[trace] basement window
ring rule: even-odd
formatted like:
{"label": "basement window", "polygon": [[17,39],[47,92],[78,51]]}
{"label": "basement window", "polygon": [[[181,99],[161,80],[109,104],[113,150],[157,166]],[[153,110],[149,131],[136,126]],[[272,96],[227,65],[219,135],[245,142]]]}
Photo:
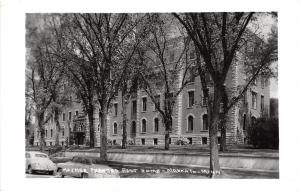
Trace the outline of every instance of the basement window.
{"label": "basement window", "polygon": [[202,137],[202,144],[207,144],[207,137]]}

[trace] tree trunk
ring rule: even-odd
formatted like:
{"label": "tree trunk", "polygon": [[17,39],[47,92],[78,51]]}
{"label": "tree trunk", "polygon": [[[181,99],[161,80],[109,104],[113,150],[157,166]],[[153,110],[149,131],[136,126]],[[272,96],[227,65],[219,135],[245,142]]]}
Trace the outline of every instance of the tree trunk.
{"label": "tree trunk", "polygon": [[38,124],[40,135],[40,149],[42,152],[45,148],[45,131],[43,121],[44,123],[44,112],[43,112],[39,114],[38,115]]}
{"label": "tree trunk", "polygon": [[90,105],[88,111],[89,128],[90,134],[90,148],[94,148],[95,147],[95,143],[94,128],[94,110],[93,105]]}
{"label": "tree trunk", "polygon": [[55,108],[54,113],[54,119],[56,126],[56,136],[55,145],[58,146],[59,144],[59,137],[60,131],[61,127],[60,129],[59,117],[59,113],[58,108]]}
{"label": "tree trunk", "polygon": [[227,151],[226,140],[226,124],[222,124],[225,122],[222,122],[224,120],[221,120],[221,137],[220,150],[222,152]]}
{"label": "tree trunk", "polygon": [[127,108],[127,100],[124,99],[126,99],[125,96],[122,95],[122,111],[123,125],[122,140],[122,149],[126,149],[127,145],[127,128],[126,130],[127,126],[126,128],[127,124],[126,126],[127,120],[126,110]]}
{"label": "tree trunk", "polygon": [[101,142],[100,151],[100,159],[104,161],[107,161],[107,110],[105,108],[101,108],[99,113],[100,125],[100,138]]}
{"label": "tree trunk", "polygon": [[212,178],[217,177],[221,172],[219,161],[218,150],[218,144],[217,135],[219,123],[220,115],[220,102],[221,100],[220,91],[216,85],[214,88],[214,98],[212,107],[210,106],[208,110],[209,110],[209,127],[210,147],[210,172],[209,176]]}
{"label": "tree trunk", "polygon": [[169,140],[170,138],[169,131],[166,131],[165,136],[165,150],[169,150]]}
{"label": "tree trunk", "polygon": [[227,94],[225,85],[223,85],[222,88],[221,92],[223,104],[222,113],[220,117],[221,118],[220,121],[221,136],[220,151],[225,152],[223,151],[227,151],[226,142],[226,131],[227,115],[228,100],[228,96]]}
{"label": "tree trunk", "polygon": [[221,136],[220,151],[222,152],[227,151],[226,138],[226,130],[227,116],[223,114],[222,114],[220,118],[220,123],[219,128],[221,131]]}
{"label": "tree trunk", "polygon": [[169,150],[169,146],[170,132],[170,125],[171,123],[169,119],[167,119],[165,125],[165,150]]}

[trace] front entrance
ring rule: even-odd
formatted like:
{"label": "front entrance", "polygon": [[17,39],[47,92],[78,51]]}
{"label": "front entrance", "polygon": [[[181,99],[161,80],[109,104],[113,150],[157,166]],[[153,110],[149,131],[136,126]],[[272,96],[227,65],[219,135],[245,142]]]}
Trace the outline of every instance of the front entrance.
{"label": "front entrance", "polygon": [[83,145],[84,143],[85,133],[83,132],[78,132],[74,133],[75,144],[78,145]]}

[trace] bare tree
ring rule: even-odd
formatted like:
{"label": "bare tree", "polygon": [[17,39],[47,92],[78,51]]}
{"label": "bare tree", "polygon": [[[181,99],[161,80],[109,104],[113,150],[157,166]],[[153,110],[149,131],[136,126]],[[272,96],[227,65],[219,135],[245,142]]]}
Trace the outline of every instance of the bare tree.
{"label": "bare tree", "polygon": [[[71,44],[80,56],[82,64],[88,65],[93,84],[93,89],[99,105],[100,107],[99,112],[101,144],[100,155],[102,160],[107,160],[107,119],[109,110],[111,106],[111,102],[115,97],[118,92],[121,81],[123,78],[127,67],[131,59],[135,52],[138,42],[136,41],[132,41],[135,36],[135,28],[138,21],[133,19],[133,15],[123,14],[73,14],[71,17],[71,22],[73,26],[71,33],[74,40]],[[74,35],[73,31],[76,31],[76,35]]]}
{"label": "bare tree", "polygon": [[51,36],[46,30],[44,30],[47,26],[41,22],[41,26],[34,26],[32,20],[36,15],[27,15],[26,26],[27,31],[26,36],[27,59],[26,74],[26,94],[27,98],[31,99],[35,109],[35,113],[38,125],[38,129],[40,140],[40,146],[42,150],[45,145],[45,131],[44,127],[47,122],[51,119],[53,115],[52,111],[52,107],[55,101],[55,95],[59,89],[59,84],[61,80],[61,72],[60,67],[56,60],[51,56],[49,45],[52,41]]}
{"label": "bare tree", "polygon": [[[248,40],[252,38],[253,33],[248,30],[247,27],[253,20],[254,13],[188,13],[184,14],[173,14],[185,28],[188,35],[193,41],[199,56],[204,60],[204,64],[198,63],[198,67],[201,80],[205,78],[200,75],[206,73],[202,71],[207,71],[211,77],[213,82],[213,91],[210,96],[207,86],[202,82],[202,89],[204,94],[208,99],[209,136],[210,138],[210,167],[211,177],[213,177],[215,172],[220,170],[217,142],[217,132],[219,127],[226,123],[225,116],[229,109],[238,102],[251,83],[256,77],[260,73],[260,69],[272,60],[274,49],[266,54],[265,53],[266,58],[262,60],[260,65],[254,74],[242,89],[240,93],[236,92],[231,96],[232,98],[227,100],[228,97],[225,86],[225,82],[229,70],[235,62],[238,53]],[[224,101],[228,103],[221,108],[220,105]],[[222,109],[223,113],[220,113],[220,109]],[[224,127],[223,129],[223,138],[224,136]]]}
{"label": "bare tree", "polygon": [[[188,59],[189,39],[182,37],[182,36],[175,38],[176,33],[181,35],[179,29],[175,27],[174,19],[172,19],[169,15],[153,14],[149,14],[147,18],[150,29],[150,34],[142,49],[139,49],[141,60],[141,65],[139,69],[140,81],[140,86],[148,95],[155,106],[156,110],[160,113],[165,129],[165,149],[168,150],[169,146],[170,133],[172,130],[172,116],[174,112],[175,105],[177,98],[184,88],[190,81],[188,77],[188,72],[192,67],[192,63]],[[163,95],[164,101],[164,105],[160,106],[160,98],[155,97],[160,93]],[[183,49],[177,49],[180,45]]]}

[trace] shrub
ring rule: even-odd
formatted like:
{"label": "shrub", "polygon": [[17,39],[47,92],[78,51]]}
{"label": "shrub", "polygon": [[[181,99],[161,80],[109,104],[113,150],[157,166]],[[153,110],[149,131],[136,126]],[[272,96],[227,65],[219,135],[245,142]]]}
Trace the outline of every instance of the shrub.
{"label": "shrub", "polygon": [[182,137],[178,137],[180,138],[174,143],[177,145],[187,145],[188,143],[188,142],[187,138]]}
{"label": "shrub", "polygon": [[128,146],[129,145],[135,145],[134,140],[130,139],[127,141]]}
{"label": "shrub", "polygon": [[255,149],[256,148],[261,148],[278,149],[279,145],[279,129],[278,118],[258,118],[255,123],[251,125],[248,129],[248,133],[249,143],[253,145]]}

